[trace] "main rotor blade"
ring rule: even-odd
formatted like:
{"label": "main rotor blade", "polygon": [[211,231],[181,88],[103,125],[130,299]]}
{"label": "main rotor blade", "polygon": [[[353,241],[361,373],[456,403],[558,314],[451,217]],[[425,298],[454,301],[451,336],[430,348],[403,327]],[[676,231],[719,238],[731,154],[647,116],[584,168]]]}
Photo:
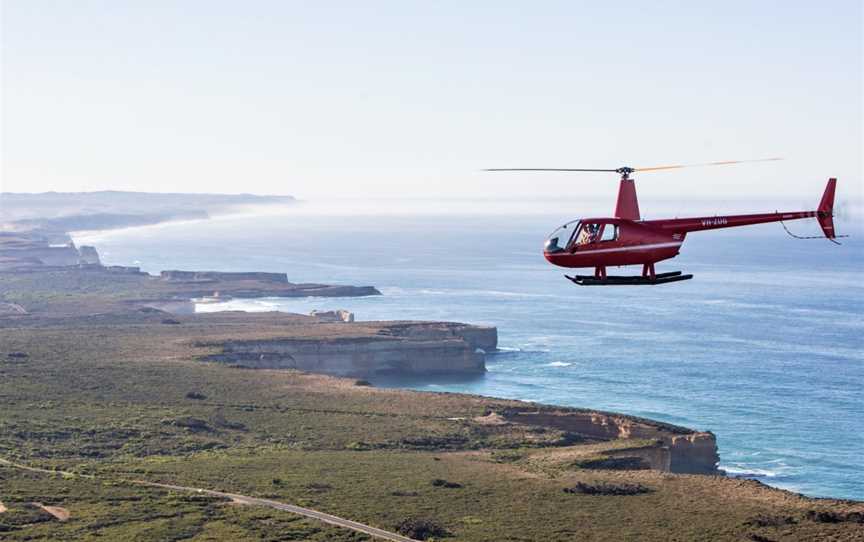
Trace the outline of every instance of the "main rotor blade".
{"label": "main rotor blade", "polygon": [[553,171],[568,172],[566,171],[583,172],[617,172],[617,169],[576,169],[554,168],[491,168],[482,170],[491,172],[494,171]]}
{"label": "main rotor blade", "polygon": [[694,167],[701,167],[727,165],[758,162],[774,161],[783,160],[783,158],[764,158],[766,159],[742,160],[722,161],[694,164],[674,165],[670,165],[641,168],[634,168],[634,171],[639,172],[653,171],[685,168]]}

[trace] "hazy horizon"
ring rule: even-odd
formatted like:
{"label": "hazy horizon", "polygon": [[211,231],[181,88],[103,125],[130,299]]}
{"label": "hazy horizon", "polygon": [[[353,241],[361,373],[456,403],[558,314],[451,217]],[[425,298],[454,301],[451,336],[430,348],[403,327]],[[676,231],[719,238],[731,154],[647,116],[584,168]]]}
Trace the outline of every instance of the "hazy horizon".
{"label": "hazy horizon", "polygon": [[615,197],[615,174],[517,174],[480,172],[485,167],[594,167],[643,166],[782,156],[782,162],[652,173],[638,176],[641,194],[686,198],[757,198],[776,195],[809,201],[819,195],[828,176],[839,177],[838,200],[862,200],[862,6],[856,0],[833,3],[831,9],[805,2],[644,5],[548,2],[526,6],[516,2],[440,3],[433,6],[383,2],[375,9],[352,3],[252,2],[57,2],[8,0],[2,2],[2,158],[0,190],[10,192],[121,190],[161,192],[281,194],[306,199],[353,196],[518,198]]}

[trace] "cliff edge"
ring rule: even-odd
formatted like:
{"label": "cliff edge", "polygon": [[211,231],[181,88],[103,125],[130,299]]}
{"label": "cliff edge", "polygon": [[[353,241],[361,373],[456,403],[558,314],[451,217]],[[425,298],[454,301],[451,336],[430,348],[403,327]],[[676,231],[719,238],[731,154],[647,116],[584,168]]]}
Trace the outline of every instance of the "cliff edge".
{"label": "cliff edge", "polygon": [[623,467],[627,470],[643,468],[675,473],[719,475],[723,473],[718,469],[719,457],[715,434],[641,418],[597,411],[544,406],[528,407],[519,407],[505,410],[501,415],[508,422],[553,428],[591,439],[607,440],[626,439],[646,442],[641,445],[608,452],[603,458],[595,458],[593,463],[596,468]]}
{"label": "cliff edge", "polygon": [[229,363],[243,367],[263,369],[292,369],[323,374],[364,378],[385,374],[409,376],[441,374],[477,374],[485,372],[485,355],[497,348],[497,329],[492,327],[440,322],[378,322],[374,323],[345,323],[337,326],[339,333],[328,336],[309,336],[299,335],[260,339],[234,339],[208,344],[219,351],[201,358],[211,361]]}

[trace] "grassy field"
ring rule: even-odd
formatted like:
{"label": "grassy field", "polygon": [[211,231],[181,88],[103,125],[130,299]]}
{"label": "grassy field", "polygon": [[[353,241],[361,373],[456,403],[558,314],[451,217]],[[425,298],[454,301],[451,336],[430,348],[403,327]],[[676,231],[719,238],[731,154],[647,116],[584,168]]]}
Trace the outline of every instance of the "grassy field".
{"label": "grassy field", "polygon": [[[426,520],[441,528],[453,541],[676,540],[864,540],[863,504],[809,499],[749,481],[628,469],[608,459],[620,450],[650,448],[654,443],[637,439],[600,441],[552,427],[522,423],[488,423],[491,414],[528,406],[518,402],[471,396],[378,389],[356,381],[284,371],[249,370],[199,361],[217,338],[273,336],[299,330],[312,336],[338,333],[338,327],[308,324],[293,316],[221,314],[178,318],[179,324],[162,325],[162,314],[130,312],[70,317],[0,319],[0,457],[38,467],[71,471],[79,476],[40,474],[0,465],[0,540],[368,540],[362,535],[275,510],[236,505],[223,499],[129,484],[130,479],[177,484],[270,498],[319,510],[393,531],[407,520]],[[583,488],[639,488],[633,495],[585,493]],[[69,518],[62,522],[33,503],[65,509]]]}

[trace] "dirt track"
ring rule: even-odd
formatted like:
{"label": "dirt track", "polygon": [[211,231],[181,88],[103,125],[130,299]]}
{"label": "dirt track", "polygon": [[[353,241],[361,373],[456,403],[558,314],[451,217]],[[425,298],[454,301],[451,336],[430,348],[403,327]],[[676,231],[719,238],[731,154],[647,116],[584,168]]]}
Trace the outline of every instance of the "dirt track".
{"label": "dirt track", "polygon": [[47,513],[50,514],[60,521],[66,521],[70,518],[70,514],[68,510],[64,508],[55,506],[47,506],[41,503],[34,502],[32,504],[40,508]]}
{"label": "dirt track", "polygon": [[[137,480],[122,479],[117,481],[152,487],[210,495],[227,498],[234,502],[257,506],[262,506],[293,513],[321,521],[333,525],[363,533],[377,538],[394,542],[417,542],[416,540],[371,526],[318,511],[272,500],[199,488]],[[82,476],[73,473],[39,468],[16,463],[0,458],[0,465],[36,472],[55,475]],[[61,521],[68,519],[69,515],[67,510],[57,507],[46,507],[38,503],[34,503]],[[0,503],[0,512],[5,510]],[[84,476],[88,478],[95,478],[91,476]]]}

